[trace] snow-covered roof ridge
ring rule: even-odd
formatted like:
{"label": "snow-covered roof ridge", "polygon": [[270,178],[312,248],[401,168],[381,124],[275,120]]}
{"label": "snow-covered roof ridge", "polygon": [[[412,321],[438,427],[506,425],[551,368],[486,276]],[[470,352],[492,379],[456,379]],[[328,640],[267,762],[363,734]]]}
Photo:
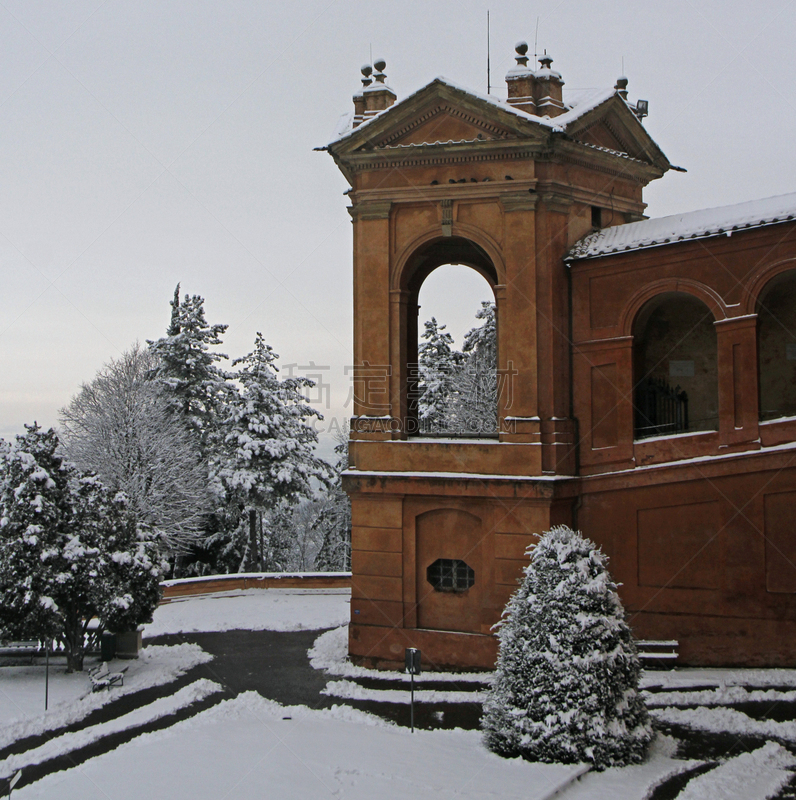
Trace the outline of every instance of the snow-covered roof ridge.
{"label": "snow-covered roof ridge", "polygon": [[563,132],[567,126],[587,113],[616,95],[615,88],[581,93],[568,103],[569,110],[556,117],[539,116],[527,112],[494,95],[480,93],[461,85],[442,76],[438,76],[418,90],[362,122],[354,129],[353,124],[353,113],[344,114],[338,123],[332,139],[325,146],[316,149],[326,149],[346,138],[353,133],[365,129],[386,112],[390,112],[402,105],[407,103],[434,83],[439,83],[455,90],[469,95],[499,108],[504,111],[527,121],[531,121],[557,132]]}
{"label": "snow-covered roof ridge", "polygon": [[735,231],[779,223],[796,219],[796,192],[735,204],[645,220],[601,229],[587,235],[573,246],[566,257],[566,261],[590,258],[633,250],[659,246],[682,241],[720,235],[730,235]]}

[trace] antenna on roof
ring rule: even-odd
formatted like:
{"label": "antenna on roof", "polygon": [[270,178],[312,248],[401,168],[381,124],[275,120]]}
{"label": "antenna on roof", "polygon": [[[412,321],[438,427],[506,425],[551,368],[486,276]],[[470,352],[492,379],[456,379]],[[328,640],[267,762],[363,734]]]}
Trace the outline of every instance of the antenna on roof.
{"label": "antenna on roof", "polygon": [[487,10],[487,94],[491,94],[491,83],[490,60],[490,12],[491,11]]}
{"label": "antenna on roof", "polygon": [[538,15],[537,17],[535,34],[534,47],[534,67],[537,61],[538,49],[537,47],[538,43],[538,33],[540,18]]}

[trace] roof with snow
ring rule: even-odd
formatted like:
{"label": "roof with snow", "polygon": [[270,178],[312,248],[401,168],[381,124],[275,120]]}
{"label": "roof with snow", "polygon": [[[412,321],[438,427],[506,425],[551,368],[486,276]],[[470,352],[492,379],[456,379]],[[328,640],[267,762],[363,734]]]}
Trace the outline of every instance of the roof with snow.
{"label": "roof with snow", "polygon": [[595,90],[588,90],[572,93],[567,99],[568,111],[556,117],[541,117],[522,110],[493,95],[481,94],[440,76],[436,78],[417,91],[364,121],[357,128],[353,127],[354,116],[353,112],[342,115],[337,124],[332,138],[325,146],[317,149],[326,149],[342,140],[355,131],[358,133],[370,126],[387,112],[393,113],[402,106],[410,104],[414,98],[425,91],[433,84],[441,84],[495,106],[526,121],[530,121],[549,128],[554,131],[564,132],[570,124],[616,95],[615,89]]}
{"label": "roof with snow", "polygon": [[763,199],[647,220],[601,229],[586,236],[575,244],[566,257],[567,261],[590,258],[629,251],[666,245],[677,242],[730,234],[736,231],[771,225],[796,219],[796,193],[792,193]]}

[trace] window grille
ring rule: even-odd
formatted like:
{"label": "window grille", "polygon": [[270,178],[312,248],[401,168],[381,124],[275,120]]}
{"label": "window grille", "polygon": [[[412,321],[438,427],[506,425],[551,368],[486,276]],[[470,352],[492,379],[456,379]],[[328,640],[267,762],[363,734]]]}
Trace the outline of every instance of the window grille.
{"label": "window grille", "polygon": [[427,568],[427,579],[436,591],[451,592],[464,592],[474,585],[475,579],[474,571],[466,562],[456,559],[438,559]]}

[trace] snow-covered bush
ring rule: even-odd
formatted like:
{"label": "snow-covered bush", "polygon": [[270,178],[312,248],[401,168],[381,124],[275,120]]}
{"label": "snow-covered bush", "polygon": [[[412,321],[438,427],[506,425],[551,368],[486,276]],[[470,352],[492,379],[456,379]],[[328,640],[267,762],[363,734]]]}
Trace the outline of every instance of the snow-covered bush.
{"label": "snow-covered bush", "polygon": [[639,661],[618,595],[606,567],[607,558],[592,542],[565,526],[558,526],[543,535],[537,545],[529,549],[531,564],[526,568],[523,582],[508,603],[498,629],[499,649],[495,681],[485,702],[482,723],[487,746],[500,755],[547,762],[589,762],[598,768],[640,761],[653,734],[646,709],[638,691]]}

